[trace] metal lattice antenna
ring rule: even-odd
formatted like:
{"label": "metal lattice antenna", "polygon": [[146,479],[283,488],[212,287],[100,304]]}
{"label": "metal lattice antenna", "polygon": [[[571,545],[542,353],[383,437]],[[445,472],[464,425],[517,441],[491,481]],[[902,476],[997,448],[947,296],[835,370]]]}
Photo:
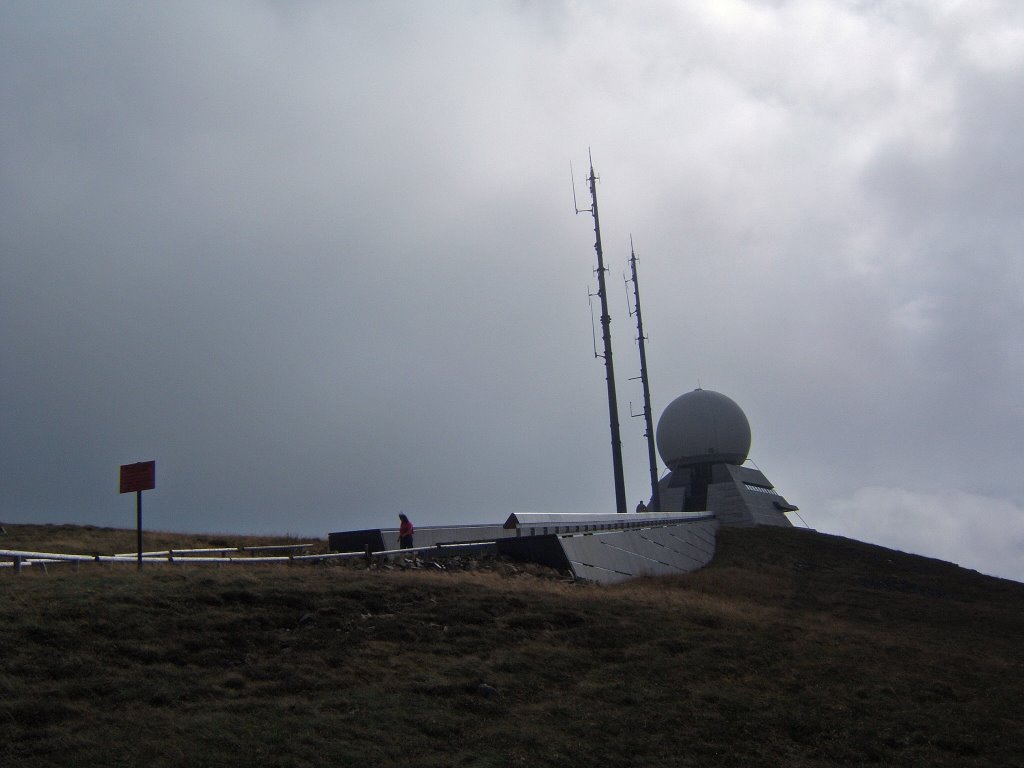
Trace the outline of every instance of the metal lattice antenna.
{"label": "metal lattice antenna", "polygon": [[646,340],[643,327],[637,272],[637,259],[633,245],[632,236],[630,236],[631,257],[630,255],[631,279],[633,286],[635,309],[632,314],[636,316],[638,334],[637,339],[639,348],[640,370],[644,401],[643,415],[645,419],[645,437],[647,441],[651,487],[651,503],[649,509],[656,512],[660,511],[660,497],[658,481],[658,474],[650,392],[645,344]]}
{"label": "metal lattice antenna", "polygon": [[598,295],[601,306],[601,321],[608,398],[616,505],[616,511],[623,514],[627,511],[617,402],[612,354],[610,327],[611,320],[608,310],[607,293],[605,283],[605,271],[602,247],[596,186],[597,178],[590,155],[590,167],[588,179],[592,202],[590,209],[576,209],[577,214],[585,211],[591,213],[594,219],[595,247],[597,262]]}

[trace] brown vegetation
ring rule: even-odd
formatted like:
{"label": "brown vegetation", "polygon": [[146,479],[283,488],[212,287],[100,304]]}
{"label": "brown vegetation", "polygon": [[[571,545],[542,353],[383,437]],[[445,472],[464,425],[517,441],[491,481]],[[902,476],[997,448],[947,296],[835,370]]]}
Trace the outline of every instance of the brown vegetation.
{"label": "brown vegetation", "polygon": [[[1024,585],[983,576],[940,562],[800,530],[723,530],[713,565],[694,574],[603,588],[538,577],[507,567],[481,572],[368,571],[336,566],[159,566],[143,570],[97,566],[0,576],[0,758],[38,765],[194,765],[647,766],[1020,765],[1023,751]],[[105,547],[95,531],[77,530],[91,542],[76,546],[71,530],[65,551],[131,551],[133,539]],[[20,526],[9,526],[0,546],[14,549]]]}

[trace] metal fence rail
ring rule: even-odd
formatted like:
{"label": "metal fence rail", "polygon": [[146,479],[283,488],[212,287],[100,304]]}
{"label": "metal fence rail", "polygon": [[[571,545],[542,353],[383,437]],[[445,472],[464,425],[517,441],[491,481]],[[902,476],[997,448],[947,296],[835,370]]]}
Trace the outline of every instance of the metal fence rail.
{"label": "metal fence rail", "polygon": [[[372,552],[364,551],[312,554],[262,555],[231,556],[227,553],[290,551],[300,551],[311,548],[314,544],[280,545],[229,548],[175,549],[142,553],[142,562],[150,565],[165,564],[264,564],[315,563],[349,559],[384,560],[407,556],[429,555],[436,557],[447,557],[474,552],[496,551],[494,541],[487,542],[437,544],[428,546]],[[86,555],[17,550],[0,550],[0,568],[12,568],[18,574],[23,567],[40,566],[45,570],[47,564],[71,563],[75,565],[82,563],[121,564],[138,564],[138,553],[122,553],[111,555]]]}

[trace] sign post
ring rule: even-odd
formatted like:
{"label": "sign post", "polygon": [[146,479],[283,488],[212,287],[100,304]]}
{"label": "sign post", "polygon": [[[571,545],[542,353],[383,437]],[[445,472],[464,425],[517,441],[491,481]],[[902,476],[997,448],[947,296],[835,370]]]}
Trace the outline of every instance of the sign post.
{"label": "sign post", "polygon": [[148,461],[120,466],[120,493],[135,492],[137,497],[137,534],[138,570],[142,569],[142,515],[141,492],[155,488],[155,461]]}

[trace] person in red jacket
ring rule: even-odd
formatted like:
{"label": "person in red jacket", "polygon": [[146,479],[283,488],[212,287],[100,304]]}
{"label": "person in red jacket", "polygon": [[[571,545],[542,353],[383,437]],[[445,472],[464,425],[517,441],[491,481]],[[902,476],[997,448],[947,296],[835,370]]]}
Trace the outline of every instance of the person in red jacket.
{"label": "person in red jacket", "polygon": [[403,513],[399,514],[400,521],[399,536],[400,548],[405,549],[413,547],[413,539],[414,527],[409,518]]}

